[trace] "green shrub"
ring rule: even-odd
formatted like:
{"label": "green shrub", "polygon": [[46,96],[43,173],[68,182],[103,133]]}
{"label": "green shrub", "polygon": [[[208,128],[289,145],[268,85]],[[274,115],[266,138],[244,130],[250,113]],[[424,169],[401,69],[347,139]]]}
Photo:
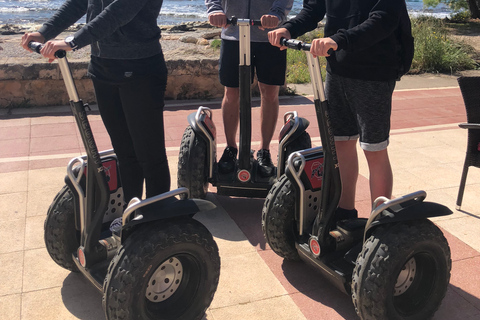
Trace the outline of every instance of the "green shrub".
{"label": "green shrub", "polygon": [[457,42],[452,40],[449,36],[444,20],[427,17],[420,17],[412,19],[412,32],[415,39],[415,53],[411,70],[412,73],[429,72],[443,72],[452,73],[456,71],[474,69],[476,66],[476,61],[470,56],[474,51],[472,47],[463,42]]}
{"label": "green shrub", "polygon": [[215,39],[211,41],[210,46],[211,48],[215,49],[219,49],[221,45],[221,40],[219,39]]}
{"label": "green shrub", "polygon": [[[287,52],[287,71],[286,82],[292,84],[310,83],[310,77],[305,52],[296,50],[288,49]],[[298,40],[305,41],[303,42],[311,43],[313,39],[324,37],[323,28],[318,28],[299,37]],[[319,58],[322,74],[323,78],[326,72],[326,60],[323,56]]]}

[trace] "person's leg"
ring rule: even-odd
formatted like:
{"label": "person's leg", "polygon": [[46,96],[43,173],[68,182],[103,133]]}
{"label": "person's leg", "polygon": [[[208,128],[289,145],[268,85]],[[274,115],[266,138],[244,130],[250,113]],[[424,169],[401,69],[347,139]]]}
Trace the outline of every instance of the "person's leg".
{"label": "person's leg", "polygon": [[275,85],[270,85],[258,82],[261,98],[261,134],[262,138],[261,143],[261,149],[269,150],[270,145],[275,129],[279,111],[279,86]]}
{"label": "person's leg", "polygon": [[127,123],[122,108],[119,93],[119,86],[94,80],[93,81],[98,107],[104,124],[110,137],[111,142],[117,156],[119,168],[120,178],[122,184],[124,196],[124,200],[128,203],[133,197],[137,197],[141,198],[143,190],[143,173],[136,157],[133,142],[130,136]]}
{"label": "person's leg", "polygon": [[226,138],[227,147],[232,147],[237,149],[237,145],[236,138],[238,128],[239,120],[239,88],[225,87],[223,100],[221,105],[223,122],[224,126],[224,130]]}
{"label": "person's leg", "polygon": [[368,165],[370,174],[369,175],[370,189],[372,204],[377,197],[383,196],[390,199],[392,197],[393,179],[393,175],[392,170],[389,159],[387,149],[379,151],[368,151],[364,150]]}
{"label": "person's leg", "polygon": [[395,85],[395,81],[365,81],[352,79],[348,79],[351,90],[349,90],[349,97],[353,102],[356,112],[358,125],[360,133],[360,146],[364,151],[367,161],[369,169],[369,181],[372,204],[377,197],[383,196],[391,199],[393,184],[393,176],[387,150],[389,139],[391,108],[392,95]]}
{"label": "person's leg", "polygon": [[342,192],[338,207],[347,210],[351,210],[355,209],[355,203],[356,187],[359,171],[356,145],[357,143],[357,139],[352,140],[342,141],[335,141],[336,150],[339,164],[339,168],[342,184]]}
{"label": "person's leg", "polygon": [[166,73],[165,75],[145,76],[134,79],[121,85],[121,97],[123,109],[126,117],[129,131],[133,141],[136,155],[139,163],[142,168],[146,186],[146,198],[151,197],[166,192],[170,190],[170,175],[166,153],[165,142],[163,114],[164,102],[164,96],[166,85]]}
{"label": "person's leg", "polygon": [[267,177],[274,174],[274,165],[271,159],[270,150],[270,143],[274,134],[279,111],[279,87],[285,83],[286,63],[286,51],[282,51],[268,43],[252,43],[252,63],[255,67],[261,99],[261,148],[257,153],[257,159],[259,166],[259,171],[260,175]]}

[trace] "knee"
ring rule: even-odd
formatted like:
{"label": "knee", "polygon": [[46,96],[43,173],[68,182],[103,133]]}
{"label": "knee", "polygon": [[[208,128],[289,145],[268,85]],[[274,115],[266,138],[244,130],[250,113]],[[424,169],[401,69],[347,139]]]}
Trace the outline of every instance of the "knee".
{"label": "knee", "polygon": [[364,153],[368,163],[373,164],[375,164],[388,163],[389,161],[387,149],[383,149],[385,150],[375,151],[368,151],[364,150]]}
{"label": "knee", "polygon": [[269,85],[261,83],[258,83],[260,92],[261,98],[269,101],[273,101],[278,100],[279,90],[279,86],[273,85]]}

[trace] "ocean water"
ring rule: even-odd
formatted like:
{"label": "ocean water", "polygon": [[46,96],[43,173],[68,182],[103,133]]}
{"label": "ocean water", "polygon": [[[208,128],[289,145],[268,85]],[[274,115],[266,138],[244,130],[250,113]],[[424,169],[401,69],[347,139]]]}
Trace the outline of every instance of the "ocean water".
{"label": "ocean water", "polygon": [[[62,4],[65,0],[0,0],[0,24],[40,24],[46,21]],[[177,25],[185,22],[198,21],[207,21],[206,8],[204,4],[204,0],[164,0],[162,8],[158,20],[159,25]],[[448,16],[451,12],[444,4],[435,8],[423,8],[423,0],[407,1],[407,7],[412,15],[425,14],[443,18]],[[293,16],[301,10],[303,0],[295,0],[293,8],[289,15]],[[79,22],[85,22],[83,17]]]}

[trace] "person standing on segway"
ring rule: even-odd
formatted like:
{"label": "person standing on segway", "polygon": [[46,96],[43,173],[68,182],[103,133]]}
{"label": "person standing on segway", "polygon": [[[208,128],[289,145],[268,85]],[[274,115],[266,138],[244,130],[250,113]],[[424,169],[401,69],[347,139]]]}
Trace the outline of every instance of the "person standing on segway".
{"label": "person standing on segway", "polygon": [[358,139],[368,162],[370,177],[370,190],[372,202],[379,196],[391,198],[393,183],[393,176],[387,150],[389,142],[390,120],[393,92],[396,81],[409,70],[413,55],[413,40],[410,21],[404,0],[304,0],[303,8],[299,14],[268,34],[270,44],[286,49],[280,45],[280,38],[295,38],[317,27],[319,21],[326,17],[324,38],[314,39],[310,50],[313,56],[327,56],[326,96],[329,102],[329,117],[333,130],[343,189],[336,215],[338,220],[358,217],[355,207],[355,192],[359,172],[356,145]]}
{"label": "person standing on segway", "polygon": [[[88,73],[93,81],[98,107],[118,159],[120,173],[124,194],[124,199],[127,203],[134,197],[142,198],[144,180],[146,184],[146,198],[170,191],[170,176],[165,147],[163,113],[165,92],[167,81],[167,69],[159,40],[161,35],[157,20],[163,0],[67,0],[61,7],[37,32],[27,33],[22,37],[21,46],[30,51],[27,44],[33,41],[45,43],[41,53],[52,62],[55,58],[54,53],[59,50],[73,51],[91,44],[91,58],[88,68]],[[51,40],[86,14],[86,24],[73,35],[63,40]]]}
{"label": "person standing on segway", "polygon": [[252,29],[251,34],[252,79],[255,71],[257,76],[261,99],[261,148],[257,153],[257,159],[259,166],[259,174],[264,177],[268,177],[274,175],[274,166],[271,159],[270,151],[270,143],[274,133],[279,109],[279,87],[285,83],[286,61],[286,52],[272,46],[268,42],[267,29],[276,28],[280,22],[285,21],[287,16],[293,5],[293,0],[263,0],[259,1],[245,0],[230,1],[226,0],[205,0],[209,21],[213,26],[222,27],[219,69],[219,76],[221,84],[225,87],[222,105],[222,114],[227,146],[218,163],[219,173],[228,173],[234,170],[238,151],[236,137],[239,120],[239,74],[238,70],[239,56],[239,31],[238,26],[227,25],[227,18],[235,17],[243,19],[261,20],[263,27]]}

